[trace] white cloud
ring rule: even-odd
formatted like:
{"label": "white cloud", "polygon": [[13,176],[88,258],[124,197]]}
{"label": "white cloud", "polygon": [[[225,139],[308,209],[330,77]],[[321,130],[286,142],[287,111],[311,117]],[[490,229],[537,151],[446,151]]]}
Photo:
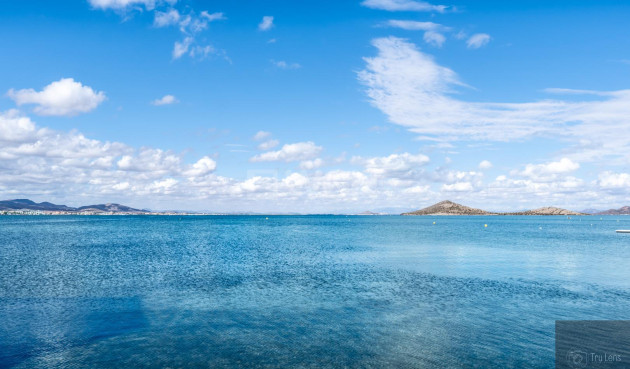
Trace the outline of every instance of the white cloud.
{"label": "white cloud", "polygon": [[16,110],[0,113],[0,165],[3,169],[3,174],[0,178],[0,194],[6,197],[7,189],[30,195],[36,194],[51,195],[63,193],[67,196],[86,196],[101,197],[111,193],[144,195],[172,193],[176,187],[188,186],[187,192],[192,192],[191,182],[203,181],[209,176],[214,176],[216,162],[208,157],[203,157],[193,164],[186,164],[181,155],[155,148],[143,148],[137,149],[121,143],[89,139],[77,132],[63,132],[37,127],[28,117],[20,116]]}
{"label": "white cloud", "polygon": [[446,37],[442,34],[437,32],[431,31],[427,31],[426,33],[425,31],[423,38],[425,42],[436,47],[442,47],[443,43],[446,41]]}
{"label": "white cloud", "polygon": [[298,173],[293,173],[282,179],[282,183],[286,185],[286,186],[294,189],[297,188],[304,187],[309,181],[309,179],[303,175],[302,175]]}
{"label": "white cloud", "polygon": [[197,45],[190,49],[189,56],[193,58],[198,57],[196,58],[203,59],[207,57],[212,54],[216,53],[217,51],[215,48],[210,45],[200,46],[201,45]]}
{"label": "white cloud", "polygon": [[482,171],[458,171],[440,168],[430,172],[427,168],[428,158],[421,154],[400,153],[379,157],[353,158],[352,162],[362,166],[360,170],[312,170],[322,167],[325,162],[312,154],[322,150],[310,142],[287,145],[282,150],[268,153],[267,159],[298,162],[303,172],[280,176],[274,171],[242,180],[216,175],[217,162],[206,155],[187,163],[183,154],[157,148],[136,148],[120,143],[90,139],[75,131],[65,132],[39,127],[32,121],[15,110],[0,113],[0,198],[30,197],[41,201],[68,202],[73,205],[97,202],[119,202],[138,207],[220,210],[225,211],[283,211],[326,212],[348,209],[364,210],[382,207],[408,207],[412,204],[429,204],[445,197],[472,206],[494,209],[514,210],[548,205],[565,207],[576,210],[587,206],[618,207],[630,196],[630,173],[603,171],[593,180],[584,180],[571,176],[579,164],[569,159],[529,165],[484,184]]}
{"label": "white cloud", "polygon": [[205,176],[213,172],[217,168],[217,163],[212,159],[206,156],[205,156],[200,159],[188,169],[183,172],[186,176],[193,177]]}
{"label": "white cloud", "polygon": [[156,0],[88,0],[92,7],[101,9],[105,10],[106,9],[123,10],[130,7],[137,6],[143,6],[150,10],[154,9],[156,4]]}
{"label": "white cloud", "polygon": [[563,175],[574,171],[580,168],[579,163],[573,161],[568,158],[562,158],[561,160],[542,164],[527,164],[524,170],[520,171],[516,171],[513,173],[523,177],[526,177],[538,180],[551,180],[555,179],[557,175]]}
{"label": "white cloud", "polygon": [[308,160],[314,158],[319,155],[323,148],[314,144],[315,143],[308,141],[310,142],[302,142],[291,144],[285,144],[280,150],[267,152],[254,156],[249,160],[253,162],[276,161],[283,161],[287,162]]}
{"label": "white cloud", "polygon": [[317,159],[302,161],[299,165],[299,167],[304,170],[311,170],[316,169],[321,167],[325,164],[323,160],[320,158],[315,158]]}
{"label": "white cloud", "polygon": [[420,31],[432,31],[436,32],[447,31],[451,28],[432,22],[410,21],[408,20],[390,20],[385,24],[391,27],[399,28],[407,30]]}
{"label": "white cloud", "polygon": [[40,92],[31,89],[16,90],[12,89],[8,91],[7,95],[16,102],[18,106],[26,104],[33,104],[37,105],[34,110],[38,115],[53,116],[73,116],[82,113],[88,112],[94,109],[107,98],[104,93],[94,91],[91,87],[85,86],[71,78],[64,78],[47,86]]}
{"label": "white cloud", "polygon": [[186,37],[183,41],[179,42],[175,42],[172,54],[173,59],[178,59],[189,51],[190,47],[194,40],[192,37]]}
{"label": "white cloud", "polygon": [[178,101],[175,97],[175,96],[169,94],[162,97],[151,102],[151,104],[157,106],[173,104],[178,102]]}
{"label": "white cloud", "polygon": [[474,190],[473,185],[469,182],[455,182],[457,183],[450,184],[446,184],[442,185],[442,190],[448,192],[469,192]]}
{"label": "white cloud", "polygon": [[606,188],[613,188],[629,190],[630,188],[630,174],[626,173],[617,173],[606,171],[599,175],[598,182],[599,186]]}
{"label": "white cloud", "polygon": [[267,140],[269,141],[262,142],[262,143],[258,145],[258,149],[264,151],[270,150],[271,149],[275,147],[279,144],[279,141],[277,140]]}
{"label": "white cloud", "polygon": [[175,9],[169,9],[168,11],[164,12],[159,11],[155,11],[154,20],[154,26],[159,27],[164,27],[172,25],[178,24],[180,20],[180,13]]}
{"label": "white cloud", "polygon": [[384,157],[373,157],[369,158],[355,157],[351,159],[351,163],[363,165],[366,169],[366,172],[375,175],[390,178],[407,178],[412,177],[418,173],[422,167],[429,163],[430,159],[426,155],[420,154],[415,155],[407,153],[401,154],[394,154]]}
{"label": "white cloud", "polygon": [[484,46],[489,43],[491,39],[490,35],[483,33],[479,33],[472,35],[467,41],[467,47],[473,49],[477,49]]}
{"label": "white cloud", "polygon": [[297,69],[301,68],[301,65],[297,63],[288,63],[284,61],[277,61],[271,60],[271,63],[275,65],[277,67],[281,69]]}
{"label": "white cloud", "polygon": [[210,13],[207,11],[202,11],[200,15],[204,18],[211,22],[219,20],[225,20],[227,19],[224,14],[225,13],[221,12]]}
{"label": "white cloud", "polygon": [[273,23],[274,21],[274,17],[272,16],[263,16],[262,20],[258,25],[258,29],[261,31],[267,31],[271,29],[274,25]]}
{"label": "white cloud", "polygon": [[360,4],[366,7],[390,11],[409,11],[432,12],[445,12],[448,8],[448,6],[440,5],[434,5],[424,1],[402,0],[365,0]]}
{"label": "white cloud", "polygon": [[270,137],[271,135],[271,133],[266,131],[259,131],[254,135],[253,139],[256,141],[260,141]]}
{"label": "white cloud", "polygon": [[175,173],[181,164],[181,158],[177,155],[171,152],[159,149],[147,148],[142,148],[132,155],[124,155],[116,164],[118,169],[125,171],[140,172],[148,172],[162,174],[166,174]]}
{"label": "white cloud", "polygon": [[478,166],[479,168],[480,169],[485,170],[489,169],[493,167],[493,165],[490,161],[486,160],[484,160],[480,162]]}
{"label": "white cloud", "polygon": [[218,50],[213,46],[209,44],[203,45],[198,43],[197,39],[199,34],[208,28],[210,23],[221,20],[227,19],[223,12],[217,12],[211,13],[206,10],[199,13],[189,7],[182,7],[184,11],[176,9],[177,0],[89,0],[93,7],[104,10],[112,8],[126,17],[128,10],[134,10],[143,11],[143,7],[148,11],[153,12],[154,20],[153,24],[157,28],[172,26],[177,27],[183,39],[174,43],[172,54],[172,59],[178,59],[185,55],[198,59],[203,59],[213,54],[221,55],[228,61],[230,61],[226,54],[225,50]]}
{"label": "white cloud", "polygon": [[42,132],[36,129],[35,124],[27,117],[21,116],[17,110],[9,110],[8,112],[2,113],[0,111],[0,142],[22,142],[33,139],[36,139]]}
{"label": "white cloud", "polygon": [[203,59],[207,57],[212,54],[225,54],[223,50],[216,50],[213,46],[209,45],[203,45],[205,46],[195,44],[195,37],[189,36],[184,38],[181,42],[179,41],[175,42],[172,53],[172,58],[175,60],[180,58],[185,55],[187,55],[193,58]]}
{"label": "white cloud", "polygon": [[422,52],[413,44],[403,39],[391,37],[373,40],[373,45],[379,50],[376,57],[365,58],[366,68],[358,74],[359,81],[367,87],[367,93],[373,105],[385,113],[391,122],[403,126],[427,139],[442,141],[467,140],[484,140],[505,141],[542,136],[570,142],[575,145],[567,156],[572,160],[587,161],[606,155],[629,157],[630,149],[630,136],[616,134],[624,131],[630,122],[630,89],[595,95],[600,98],[583,101],[546,100],[524,103],[504,103],[490,102],[478,103],[460,100],[451,96],[456,86],[465,86],[453,71],[436,63],[433,57]]}

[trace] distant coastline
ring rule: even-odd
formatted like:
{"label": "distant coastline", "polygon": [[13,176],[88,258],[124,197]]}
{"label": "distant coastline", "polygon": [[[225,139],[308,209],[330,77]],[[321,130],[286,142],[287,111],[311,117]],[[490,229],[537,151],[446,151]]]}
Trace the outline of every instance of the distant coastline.
{"label": "distant coastline", "polygon": [[[171,210],[163,211],[154,211],[146,209],[138,209],[115,203],[100,204],[77,207],[71,207],[64,205],[59,205],[48,202],[37,203],[28,199],[0,200],[0,215],[61,215],[93,216],[114,215],[181,216],[234,216],[238,215],[247,216],[301,215],[334,215],[330,214],[273,213],[233,212],[204,212]],[[419,210],[397,214],[379,212],[365,211],[359,213],[337,214],[339,215],[374,216],[402,215],[407,216],[507,216],[513,215],[518,216],[540,215],[549,216],[573,216],[630,215],[630,206],[625,206],[618,209],[612,209],[601,211],[580,212],[554,207],[544,207],[532,210],[516,212],[493,212],[469,207],[446,200]]]}

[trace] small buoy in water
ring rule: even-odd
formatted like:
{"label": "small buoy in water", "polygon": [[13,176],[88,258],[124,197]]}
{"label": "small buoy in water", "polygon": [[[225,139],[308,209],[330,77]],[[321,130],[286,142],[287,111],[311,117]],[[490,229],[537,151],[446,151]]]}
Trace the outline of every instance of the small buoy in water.
{"label": "small buoy in water", "polygon": [[433,223],[434,224],[436,224],[435,220]]}
{"label": "small buoy in water", "polygon": [[268,220],[270,218],[266,217],[265,219]]}
{"label": "small buoy in water", "polygon": [[485,225],[483,226],[487,228],[489,226],[487,224],[483,224]]}

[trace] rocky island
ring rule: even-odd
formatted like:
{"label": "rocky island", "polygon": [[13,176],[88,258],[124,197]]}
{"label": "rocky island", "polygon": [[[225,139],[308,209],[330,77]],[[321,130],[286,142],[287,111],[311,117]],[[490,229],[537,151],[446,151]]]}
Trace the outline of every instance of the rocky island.
{"label": "rocky island", "polygon": [[448,200],[445,200],[426,208],[411,212],[403,213],[401,215],[409,216],[420,215],[560,215],[564,216],[579,215],[591,215],[555,207],[544,207],[536,209],[519,212],[491,212],[480,209],[468,207]]}
{"label": "rocky island", "polygon": [[404,213],[400,215],[497,215],[497,213],[493,213],[489,212],[479,209],[469,207],[449,201],[450,200],[445,200],[433,205],[426,208],[411,212]]}
{"label": "rocky island", "polygon": [[565,209],[554,207],[544,207],[536,209],[521,212],[505,213],[499,215],[561,215],[566,216],[587,215],[591,215],[586,213],[577,212]]}

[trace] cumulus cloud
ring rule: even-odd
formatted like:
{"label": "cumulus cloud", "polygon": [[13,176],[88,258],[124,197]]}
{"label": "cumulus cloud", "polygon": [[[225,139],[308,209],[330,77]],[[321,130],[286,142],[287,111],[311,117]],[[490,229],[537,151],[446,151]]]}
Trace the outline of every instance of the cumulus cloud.
{"label": "cumulus cloud", "polygon": [[469,182],[455,182],[457,183],[450,184],[446,184],[442,185],[442,190],[446,192],[469,192],[474,190],[473,185]]}
{"label": "cumulus cloud", "polygon": [[258,149],[264,151],[270,150],[271,149],[275,147],[279,144],[279,141],[277,140],[267,140],[269,141],[262,142],[262,143],[258,145]]}
{"label": "cumulus cloud", "polygon": [[3,113],[0,113],[0,142],[13,142],[11,143],[23,142],[32,139],[36,139],[42,132],[36,128],[35,124],[27,117],[21,116],[18,110],[13,109]]}
{"label": "cumulus cloud", "polygon": [[168,105],[173,104],[178,102],[178,101],[175,96],[169,94],[162,97],[151,102],[151,104],[157,106]]}
{"label": "cumulus cloud", "polygon": [[272,16],[263,16],[262,20],[258,25],[258,29],[261,31],[267,31],[274,27],[273,21],[274,23],[274,17]]}
{"label": "cumulus cloud", "polygon": [[489,169],[493,167],[493,165],[490,161],[486,160],[484,160],[480,162],[478,166],[480,170],[481,169],[484,170]]}
{"label": "cumulus cloud", "polygon": [[217,165],[216,161],[206,156],[204,156],[191,166],[190,168],[183,171],[184,175],[191,177],[198,177],[207,175],[211,173],[216,169]]}
{"label": "cumulus cloud", "polygon": [[350,161],[354,164],[364,165],[367,173],[390,178],[407,178],[415,176],[421,169],[424,165],[428,164],[430,160],[428,156],[421,154],[414,155],[408,153],[394,154],[384,157],[369,157],[371,158],[355,157]]}
{"label": "cumulus cloud", "polygon": [[408,11],[431,12],[437,12],[444,13],[448,8],[448,6],[440,5],[434,5],[424,1],[404,0],[365,0],[360,4],[370,8],[391,11]]}
{"label": "cumulus cloud", "polygon": [[473,140],[509,141],[537,136],[547,136],[573,143],[574,147],[569,158],[577,161],[592,160],[603,155],[613,155],[627,157],[630,150],[630,136],[614,134],[625,130],[630,121],[630,90],[615,91],[591,95],[597,98],[583,101],[546,100],[522,103],[506,103],[490,102],[478,103],[460,100],[452,96],[457,87],[466,86],[453,70],[438,64],[433,57],[420,51],[415,45],[404,39],[391,37],[374,39],[372,43],[378,50],[378,56],[365,58],[366,68],[358,74],[359,81],[364,85],[372,104],[386,114],[391,122],[403,126],[427,139],[442,141]]}
{"label": "cumulus cloud", "polygon": [[304,170],[311,170],[316,169],[321,167],[325,164],[323,160],[320,158],[315,158],[317,159],[302,161],[299,165],[299,167]]}
{"label": "cumulus cloud", "polygon": [[620,189],[625,189],[627,192],[630,188],[630,174],[626,173],[617,173],[609,171],[605,171],[599,175],[598,179],[598,183],[601,187],[609,189],[611,188]]}
{"label": "cumulus cloud", "polygon": [[19,106],[27,104],[35,104],[34,112],[40,115],[51,116],[73,116],[93,110],[106,99],[105,93],[94,91],[91,87],[85,86],[71,78],[64,78],[46,86],[42,91],[36,91],[33,89],[24,89],[18,90],[10,89],[7,94]]}
{"label": "cumulus cloud", "polygon": [[489,43],[491,39],[490,35],[483,33],[479,33],[472,35],[467,41],[467,47],[471,49],[477,49],[484,46]]}
{"label": "cumulus cloud", "polygon": [[524,170],[514,172],[517,174],[524,177],[539,179],[554,179],[556,175],[566,174],[576,170],[580,167],[579,163],[573,161],[567,158],[563,158],[558,161],[540,164],[527,164]]}
{"label": "cumulus cloud", "polygon": [[66,196],[86,194],[99,197],[114,193],[131,193],[135,195],[144,195],[172,193],[178,186],[189,186],[188,191],[192,191],[192,184],[213,175],[217,163],[206,155],[191,165],[184,162],[182,155],[155,148],[134,148],[122,143],[101,141],[88,138],[76,131],[64,132],[39,127],[27,117],[20,115],[16,110],[0,113],[0,165],[3,169],[3,175],[0,179],[0,193],[4,196],[17,191],[24,195],[65,193]]}
{"label": "cumulus cloud", "polygon": [[306,142],[302,142],[291,144],[285,144],[280,150],[267,152],[254,156],[249,160],[253,162],[276,161],[283,161],[287,162],[300,161],[312,159],[319,155],[323,148],[314,144],[313,142],[310,141]]}
{"label": "cumulus cloud", "polygon": [[396,206],[409,208],[411,204],[428,205],[440,199],[448,198],[472,206],[488,208],[488,204],[509,210],[547,205],[561,206],[578,210],[584,206],[616,206],[630,195],[630,174],[616,171],[602,171],[595,180],[588,181],[572,176],[579,164],[571,159],[526,165],[521,169],[485,182],[482,172],[471,170],[429,169],[429,158],[422,154],[399,153],[376,157],[354,157],[350,163],[360,166],[360,170],[314,170],[324,166],[324,161],[313,154],[321,152],[321,148],[309,142],[286,145],[281,150],[262,154],[268,160],[299,162],[300,174],[289,170],[281,177],[275,171],[242,179],[226,177],[216,174],[217,162],[207,154],[187,162],[182,154],[159,148],[144,147],[136,148],[125,144],[91,139],[76,131],[65,132],[37,126],[31,119],[14,110],[0,112],[0,198],[28,197],[52,201],[71,201],[73,205],[95,201],[115,201],[143,207],[164,204],[160,208],[180,208],[233,211],[282,211],[327,212],[346,209],[362,210]]}

